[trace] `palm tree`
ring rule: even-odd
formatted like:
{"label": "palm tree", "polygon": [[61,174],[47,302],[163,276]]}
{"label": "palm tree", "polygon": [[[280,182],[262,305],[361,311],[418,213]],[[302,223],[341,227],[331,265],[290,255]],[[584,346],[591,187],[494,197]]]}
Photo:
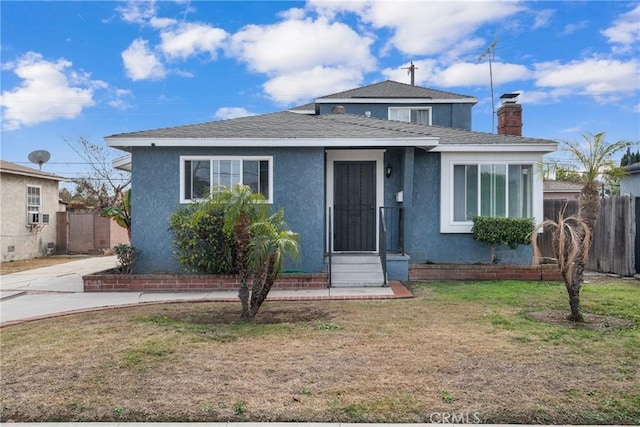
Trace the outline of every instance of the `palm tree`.
{"label": "palm tree", "polygon": [[[250,272],[249,259],[249,254],[252,237],[250,226],[253,222],[257,222],[265,218],[268,214],[269,206],[262,195],[252,193],[248,186],[238,184],[231,188],[222,186],[215,188],[210,197],[203,205],[212,204],[220,206],[224,213],[224,229],[233,235],[236,246],[236,258],[240,282],[239,297],[242,304],[241,319],[250,319],[249,300],[250,293],[247,283]],[[202,215],[206,214],[207,209],[201,209]],[[194,215],[195,220],[199,220],[199,215]]]}
{"label": "palm tree", "polygon": [[103,209],[100,215],[102,217],[106,217],[114,219],[116,223],[127,230],[129,240],[131,240],[131,189],[127,189],[124,193],[121,206],[109,206]]}
{"label": "palm tree", "polygon": [[[620,177],[625,174],[624,169],[618,166],[612,159],[615,154],[629,147],[632,143],[628,141],[619,141],[611,144],[605,141],[605,131],[597,134],[585,133],[583,137],[584,141],[567,141],[563,150],[571,155],[579,164],[583,171],[582,176],[583,187],[579,197],[579,210],[576,218],[568,221],[561,218],[556,225],[556,232],[554,232],[554,249],[557,248],[556,254],[558,259],[562,258],[568,261],[566,266],[567,272],[563,274],[570,301],[571,313],[569,320],[577,322],[584,321],[579,306],[579,298],[586,262],[591,244],[591,236],[600,211],[600,194],[598,188],[598,180],[601,176]],[[567,227],[571,228],[571,232],[567,233],[563,231]]]}
{"label": "palm tree", "polygon": [[263,303],[281,271],[286,257],[296,260],[299,255],[299,235],[287,229],[283,211],[280,210],[266,220],[255,223],[250,227],[253,236],[250,253],[250,262],[254,271],[254,281],[252,290],[249,315],[251,319],[255,316]]}

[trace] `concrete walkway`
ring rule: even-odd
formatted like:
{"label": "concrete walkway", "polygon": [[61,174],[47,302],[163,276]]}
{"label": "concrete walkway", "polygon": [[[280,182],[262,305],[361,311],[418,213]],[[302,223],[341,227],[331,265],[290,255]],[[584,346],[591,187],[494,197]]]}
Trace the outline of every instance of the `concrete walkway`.
{"label": "concrete walkway", "polygon": [[[117,259],[112,256],[87,258],[57,265],[0,276],[0,326],[7,326],[22,322],[81,312],[149,303],[160,303],[176,301],[238,302],[237,291],[231,291],[163,293],[141,292],[113,292],[83,293],[82,276],[114,267]],[[283,300],[359,299],[383,299],[404,298],[412,296],[402,285],[396,282],[387,287],[336,288],[316,290],[272,290],[268,296],[268,301]]]}

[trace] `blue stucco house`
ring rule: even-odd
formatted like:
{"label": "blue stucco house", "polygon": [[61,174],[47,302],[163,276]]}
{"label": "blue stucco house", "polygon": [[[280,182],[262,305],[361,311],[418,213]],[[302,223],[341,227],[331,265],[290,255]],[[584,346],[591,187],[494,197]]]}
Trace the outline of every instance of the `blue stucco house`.
{"label": "blue stucco house", "polygon": [[[409,264],[487,262],[488,250],[484,244],[474,241],[471,236],[472,218],[478,215],[543,217],[543,179],[535,170],[545,154],[556,150],[556,142],[519,136],[522,128],[521,107],[512,96],[506,97],[498,113],[498,134],[472,132],[472,110],[477,98],[390,81],[386,81],[315,99],[313,103],[282,112],[225,120],[113,135],[105,138],[108,145],[130,153],[116,165],[132,171],[132,244],[142,250],[136,267],[139,273],[183,271],[172,253],[172,239],[168,229],[168,218],[178,206],[207,196],[206,189],[219,185],[245,184],[264,195],[275,208],[283,208],[290,228],[301,235],[301,259],[297,269],[312,273],[327,271],[328,254],[388,254],[389,278],[406,279]],[[530,247],[499,252],[503,263],[530,264]],[[380,233],[383,224],[387,234]]]}

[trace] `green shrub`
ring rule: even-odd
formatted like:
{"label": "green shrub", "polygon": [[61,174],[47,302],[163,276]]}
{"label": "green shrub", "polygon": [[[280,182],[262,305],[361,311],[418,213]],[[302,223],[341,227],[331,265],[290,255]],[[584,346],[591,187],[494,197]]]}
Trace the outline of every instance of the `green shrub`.
{"label": "green shrub", "polygon": [[182,265],[188,271],[207,274],[232,274],[237,273],[235,244],[232,236],[225,234],[223,227],[224,216],[221,210],[213,208],[212,205],[203,205],[206,209],[205,213],[196,214],[202,207],[197,202],[177,209],[169,218],[170,225],[169,230],[173,235],[174,254]]}
{"label": "green shrub", "polygon": [[117,258],[117,265],[116,269],[117,273],[124,274],[129,274],[132,272],[133,268],[138,252],[138,251],[134,246],[127,244],[119,244],[113,247],[114,252]]}
{"label": "green shrub", "polygon": [[535,225],[533,218],[520,218],[488,217],[478,216],[473,219],[474,224],[472,228],[473,239],[489,244],[491,247],[491,262],[496,262],[495,253],[495,248],[499,245],[507,245],[513,250],[519,245],[530,244],[530,237]]}

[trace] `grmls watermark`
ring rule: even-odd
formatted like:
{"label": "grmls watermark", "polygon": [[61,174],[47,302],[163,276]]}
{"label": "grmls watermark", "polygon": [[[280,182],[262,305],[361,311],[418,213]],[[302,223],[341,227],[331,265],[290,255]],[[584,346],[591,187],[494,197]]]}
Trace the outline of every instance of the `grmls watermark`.
{"label": "grmls watermark", "polygon": [[479,413],[475,412],[474,413],[466,412],[453,413],[443,412],[434,412],[430,413],[428,418],[430,423],[437,424],[477,424],[481,423],[481,419]]}

